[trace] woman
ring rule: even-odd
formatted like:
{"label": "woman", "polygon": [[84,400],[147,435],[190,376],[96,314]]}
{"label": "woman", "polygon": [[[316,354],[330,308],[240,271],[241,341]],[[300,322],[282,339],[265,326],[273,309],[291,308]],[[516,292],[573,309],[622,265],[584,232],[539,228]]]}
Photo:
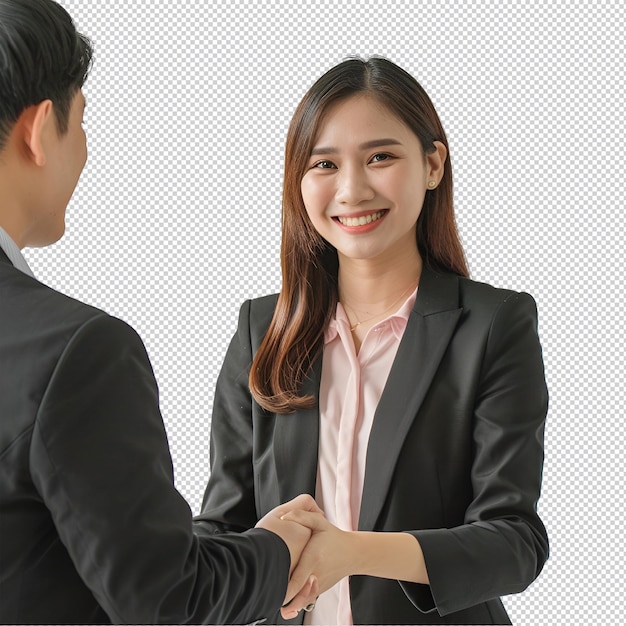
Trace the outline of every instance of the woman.
{"label": "woman", "polygon": [[[546,532],[535,510],[540,491],[547,397],[534,301],[530,296],[470,281],[454,218],[450,158],[445,134],[429,97],[411,76],[386,59],[346,60],[322,76],[307,93],[294,114],[287,137],[283,201],[282,286],[281,294],[245,302],[218,381],[212,421],[211,474],[201,516],[216,532],[245,530],[272,508],[302,492],[312,493],[328,521],[313,513],[293,517],[314,529],[308,563],[323,551],[318,574],[322,592],[305,623],[510,624],[499,596],[524,590],[540,572],[549,550]],[[282,616],[294,616],[287,606]]]}

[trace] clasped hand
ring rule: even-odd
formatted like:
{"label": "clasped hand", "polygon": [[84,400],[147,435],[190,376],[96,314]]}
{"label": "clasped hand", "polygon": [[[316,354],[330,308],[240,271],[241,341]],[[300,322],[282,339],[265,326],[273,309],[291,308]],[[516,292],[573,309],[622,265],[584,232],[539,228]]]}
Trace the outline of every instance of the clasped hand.
{"label": "clasped hand", "polygon": [[304,608],[314,603],[319,595],[336,584],[340,580],[351,573],[350,566],[356,556],[352,551],[351,533],[339,529],[326,520],[322,511],[310,495],[301,495],[274,509],[258,522],[257,527],[267,529],[281,536],[289,548],[291,559],[290,578],[281,614],[284,619],[292,619]]}

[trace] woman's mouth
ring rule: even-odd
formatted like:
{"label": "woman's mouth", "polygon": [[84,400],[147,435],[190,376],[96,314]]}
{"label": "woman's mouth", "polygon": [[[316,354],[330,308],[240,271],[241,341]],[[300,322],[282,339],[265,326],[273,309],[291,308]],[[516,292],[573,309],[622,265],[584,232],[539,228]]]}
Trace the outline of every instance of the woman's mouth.
{"label": "woman's mouth", "polygon": [[342,225],[351,228],[365,226],[378,221],[388,212],[387,208],[376,212],[358,216],[336,216],[332,218],[337,221]]}

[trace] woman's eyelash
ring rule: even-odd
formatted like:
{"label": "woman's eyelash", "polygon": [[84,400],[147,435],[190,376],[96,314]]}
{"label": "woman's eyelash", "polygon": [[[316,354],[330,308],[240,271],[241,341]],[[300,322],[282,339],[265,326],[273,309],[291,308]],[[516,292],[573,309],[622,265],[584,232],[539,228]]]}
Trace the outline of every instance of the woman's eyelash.
{"label": "woman's eyelash", "polygon": [[[378,162],[385,161],[391,158],[393,156],[387,153],[377,153],[372,157],[371,161]],[[383,159],[378,160],[378,157],[383,157]]]}
{"label": "woman's eyelash", "polygon": [[314,168],[327,169],[329,169],[335,167],[334,163],[328,160],[320,160],[313,165]]}

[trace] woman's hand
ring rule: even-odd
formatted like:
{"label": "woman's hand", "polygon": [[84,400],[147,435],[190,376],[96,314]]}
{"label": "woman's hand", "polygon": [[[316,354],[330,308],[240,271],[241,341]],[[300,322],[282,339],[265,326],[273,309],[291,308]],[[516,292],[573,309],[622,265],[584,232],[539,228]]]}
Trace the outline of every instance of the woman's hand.
{"label": "woman's hand", "polygon": [[418,541],[413,535],[403,532],[383,532],[343,531],[327,521],[320,511],[293,510],[280,517],[285,521],[297,522],[311,531],[311,536],[289,581],[286,599],[297,598],[298,602],[289,601],[280,611],[284,619],[292,619],[303,606],[302,594],[311,588],[307,586],[311,576],[317,577],[319,595],[348,575],[367,575],[428,585],[429,579],[421,547]]}
{"label": "woman's hand", "polygon": [[293,619],[302,607],[301,590],[306,589],[312,574],[318,581],[318,595],[329,589],[346,576],[351,574],[358,565],[355,542],[355,533],[343,531],[327,521],[321,512],[294,510],[282,516],[281,520],[299,523],[311,531],[311,537],[304,549],[297,565],[290,578],[286,596],[287,604],[280,610],[284,619]]}

